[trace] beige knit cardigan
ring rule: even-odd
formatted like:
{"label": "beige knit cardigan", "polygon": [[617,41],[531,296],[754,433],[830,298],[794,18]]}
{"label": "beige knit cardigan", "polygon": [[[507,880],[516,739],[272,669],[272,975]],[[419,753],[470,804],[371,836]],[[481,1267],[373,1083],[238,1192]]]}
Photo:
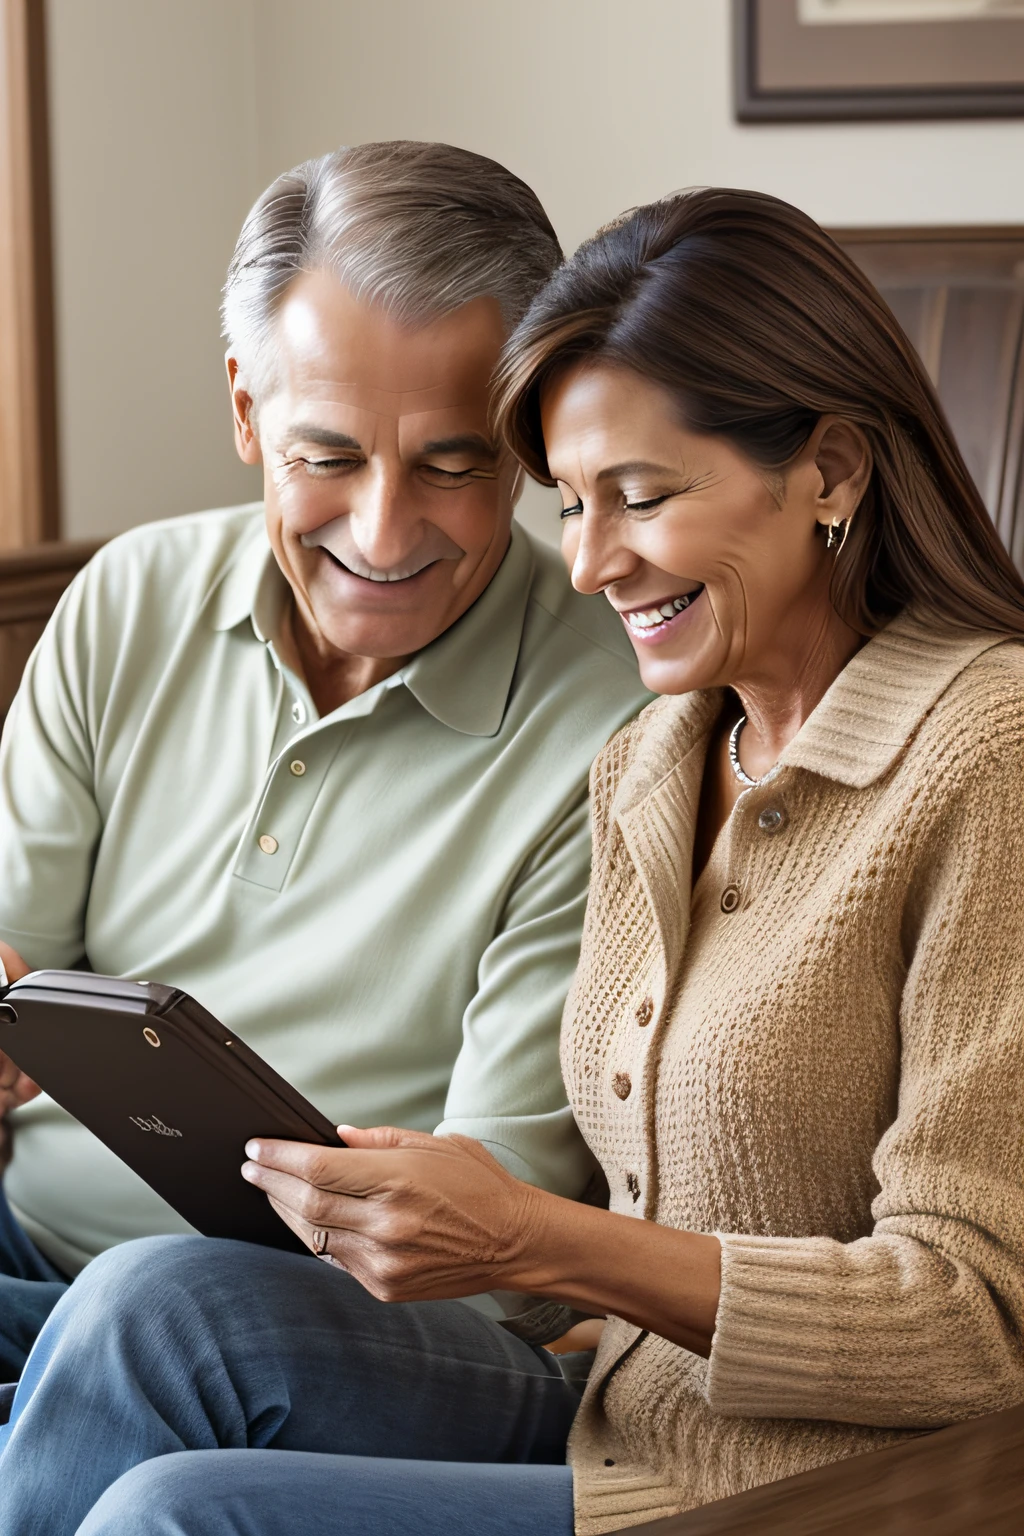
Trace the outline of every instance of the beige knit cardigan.
{"label": "beige knit cardigan", "polygon": [[669,1514],[1024,1398],[1024,646],[989,635],[942,636],[902,615],[848,664],[764,781],[741,795],[695,887],[691,888],[693,830],[707,745],[723,696],[708,692],[658,700],[607,746],[593,769],[594,871],[582,956],[563,1024],[563,1068],[578,1123],[609,1178],[612,1210],[722,1238],[722,1291],[710,1361],[615,1318],[609,1321],[570,1441],[579,1532],[589,1535]]}

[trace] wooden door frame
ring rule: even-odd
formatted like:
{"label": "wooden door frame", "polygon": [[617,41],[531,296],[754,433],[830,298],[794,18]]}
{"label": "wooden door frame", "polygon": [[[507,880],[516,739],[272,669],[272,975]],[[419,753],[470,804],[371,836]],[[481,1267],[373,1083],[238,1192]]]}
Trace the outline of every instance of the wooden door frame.
{"label": "wooden door frame", "polygon": [[0,0],[0,549],[23,549],[60,537],[58,468],[45,0]]}

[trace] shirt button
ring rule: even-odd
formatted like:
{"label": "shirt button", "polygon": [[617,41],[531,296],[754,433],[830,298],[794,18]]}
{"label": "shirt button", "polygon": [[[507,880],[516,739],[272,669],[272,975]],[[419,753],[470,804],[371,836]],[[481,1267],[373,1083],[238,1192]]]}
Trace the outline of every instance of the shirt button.
{"label": "shirt button", "polygon": [[648,996],[636,1007],[634,1017],[638,1026],[645,1027],[650,1023],[653,1016],[654,1008],[653,999]]}
{"label": "shirt button", "polygon": [[785,823],[785,814],[781,809],[774,807],[763,809],[758,818],[758,827],[763,831],[770,834],[780,830]]}
{"label": "shirt button", "polygon": [[303,776],[306,771],[306,766],[304,762],[300,760],[295,760],[290,763],[289,768],[291,774],[297,777]]}
{"label": "shirt button", "polygon": [[291,713],[293,721],[298,725],[304,723],[306,716],[305,708],[301,701],[297,700],[293,702]]}
{"label": "shirt button", "polygon": [[262,834],[258,840],[258,846],[264,854],[271,855],[275,854],[278,850],[279,845],[277,839],[268,834]]}
{"label": "shirt button", "polygon": [[622,1072],[616,1072],[612,1079],[612,1085],[614,1093],[622,1100],[627,1099],[630,1094],[632,1086],[629,1074]]}
{"label": "shirt button", "polygon": [[720,904],[722,912],[726,914],[731,914],[737,909],[740,903],[740,892],[738,887],[734,885],[728,885],[722,893]]}

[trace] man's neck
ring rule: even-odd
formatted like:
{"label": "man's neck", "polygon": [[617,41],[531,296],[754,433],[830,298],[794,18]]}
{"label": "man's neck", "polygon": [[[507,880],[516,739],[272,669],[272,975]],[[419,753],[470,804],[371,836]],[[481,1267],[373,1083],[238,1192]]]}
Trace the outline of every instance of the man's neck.
{"label": "man's neck", "polygon": [[321,653],[303,624],[296,621],[296,606],[291,602],[285,611],[278,646],[281,660],[305,681],[319,715],[323,717],[397,672],[409,661],[409,657],[381,658]]}

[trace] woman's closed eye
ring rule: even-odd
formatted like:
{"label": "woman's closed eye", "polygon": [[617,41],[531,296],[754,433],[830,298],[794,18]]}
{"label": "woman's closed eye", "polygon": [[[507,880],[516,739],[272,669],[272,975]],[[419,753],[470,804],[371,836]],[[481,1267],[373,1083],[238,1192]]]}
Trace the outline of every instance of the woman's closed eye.
{"label": "woman's closed eye", "polygon": [[678,485],[667,491],[648,496],[636,495],[632,500],[628,492],[623,492],[622,510],[631,513],[641,513],[655,510],[667,502],[706,488],[713,477],[708,474],[702,474],[683,484]]}
{"label": "woman's closed eye", "polygon": [[[641,513],[654,511],[666,502],[704,487],[710,477],[701,476],[686,484],[662,493],[646,497],[637,496],[631,500],[628,492],[623,492],[619,510],[630,513]],[[575,501],[562,507],[560,514],[562,520],[584,512],[582,498],[578,497]]]}
{"label": "woman's closed eye", "polygon": [[673,493],[665,493],[654,497],[635,500],[624,499],[623,507],[625,511],[638,512],[652,510],[662,504],[673,496],[682,493],[677,492]]}

